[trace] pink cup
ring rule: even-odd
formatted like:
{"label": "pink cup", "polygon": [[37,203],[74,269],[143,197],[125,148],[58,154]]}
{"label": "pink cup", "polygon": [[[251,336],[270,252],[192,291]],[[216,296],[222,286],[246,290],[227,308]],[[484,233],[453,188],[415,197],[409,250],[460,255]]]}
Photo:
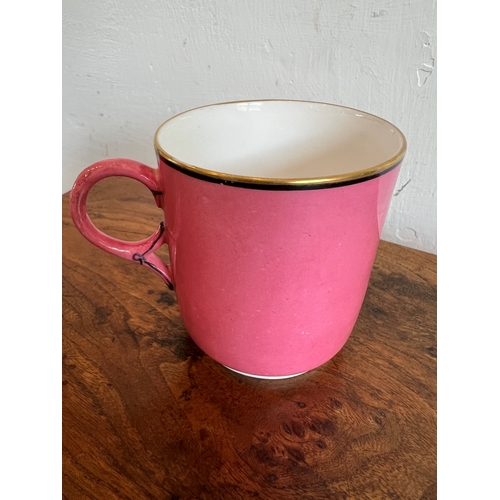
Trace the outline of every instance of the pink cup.
{"label": "pink cup", "polygon": [[[191,337],[206,354],[233,371],[259,378],[287,378],[312,370],[331,359],[344,345],[352,331],[364,298],[383,226],[406,147],[404,135],[391,123],[370,114],[337,105],[300,101],[265,100],[217,104],[187,111],[167,120],[155,134],[158,170],[129,159],[106,159],[85,169],[75,182],[70,199],[72,219],[84,237],[103,250],[153,269],[177,295],[181,316]],[[87,193],[96,182],[109,176],[125,176],[138,180],[150,188],[166,219],[150,238],[137,242],[122,241],[104,234],[91,223],[86,210]],[[153,253],[163,244],[168,245],[171,261],[169,266]]]}

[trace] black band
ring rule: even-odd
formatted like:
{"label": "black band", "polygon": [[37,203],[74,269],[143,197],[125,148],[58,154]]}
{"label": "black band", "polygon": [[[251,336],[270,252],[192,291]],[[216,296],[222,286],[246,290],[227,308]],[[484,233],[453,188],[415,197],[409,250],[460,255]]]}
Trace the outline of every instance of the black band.
{"label": "black band", "polygon": [[215,177],[196,171],[183,168],[171,162],[160,156],[161,162],[170,167],[186,175],[202,180],[218,184],[241,188],[274,191],[285,191],[308,190],[324,189],[342,187],[368,181],[381,176],[389,172],[398,167],[402,163],[398,163],[381,172],[363,177],[341,181],[326,182],[322,183],[300,184],[270,184],[255,182],[233,181]]}

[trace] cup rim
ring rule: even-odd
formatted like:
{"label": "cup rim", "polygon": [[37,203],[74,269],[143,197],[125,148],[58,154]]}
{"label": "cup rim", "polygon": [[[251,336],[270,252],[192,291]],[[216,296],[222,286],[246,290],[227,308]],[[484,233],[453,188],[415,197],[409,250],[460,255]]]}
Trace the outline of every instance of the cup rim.
{"label": "cup rim", "polygon": [[[401,130],[392,123],[376,115],[352,107],[325,102],[318,101],[287,99],[251,99],[249,100],[239,100],[213,103],[195,107],[176,114],[165,121],[157,128],[154,137],[154,147],[159,156],[175,169],[197,178],[229,185],[238,185],[257,188],[284,189],[305,189],[348,185],[368,180],[384,174],[400,165],[406,153],[407,147],[407,141]],[[182,115],[200,109],[223,105],[260,103],[261,102],[296,102],[325,105],[344,109],[371,117],[381,121],[392,127],[402,140],[401,146],[397,153],[387,160],[373,166],[352,172],[322,177],[280,178],[269,178],[238,175],[214,171],[184,162],[170,154],[160,146],[158,138],[159,133],[163,126]]]}

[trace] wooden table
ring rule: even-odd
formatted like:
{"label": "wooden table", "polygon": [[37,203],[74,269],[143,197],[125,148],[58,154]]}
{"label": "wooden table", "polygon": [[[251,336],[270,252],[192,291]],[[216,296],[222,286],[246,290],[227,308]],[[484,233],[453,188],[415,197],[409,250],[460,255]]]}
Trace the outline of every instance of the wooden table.
{"label": "wooden table", "polygon": [[[68,195],[63,195],[63,497],[69,499],[273,499],[436,499],[436,256],[387,243],[381,243],[364,305],[353,333],[343,350],[325,365],[301,377],[280,381],[257,380],[234,374],[204,355],[190,339],[181,321],[175,297],[150,270],[112,256],[92,246],[77,231],[68,214]],[[162,217],[146,187],[129,179],[117,178],[103,181],[92,190],[88,208],[96,225],[114,236],[133,241],[150,235]]]}

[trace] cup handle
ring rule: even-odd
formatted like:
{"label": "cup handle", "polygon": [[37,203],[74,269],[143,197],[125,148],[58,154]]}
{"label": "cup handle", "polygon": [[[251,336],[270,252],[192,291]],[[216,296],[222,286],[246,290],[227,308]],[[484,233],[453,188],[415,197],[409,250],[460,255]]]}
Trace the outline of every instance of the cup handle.
{"label": "cup handle", "polygon": [[127,260],[148,266],[159,275],[170,289],[174,290],[172,271],[154,252],[162,245],[167,243],[165,236],[165,226],[163,220],[153,235],[143,240],[135,242],[129,242],[112,237],[99,230],[92,222],[87,212],[86,203],[89,191],[96,183],[105,178],[115,176],[123,176],[137,180],[144,184],[152,193],[159,208],[163,208],[163,192],[161,187],[159,170],[151,168],[139,162],[128,159],[117,158],[100,161],[86,168],[78,177],[75,182],[70,195],[70,210],[71,216],[77,228],[86,239],[99,248]]}

